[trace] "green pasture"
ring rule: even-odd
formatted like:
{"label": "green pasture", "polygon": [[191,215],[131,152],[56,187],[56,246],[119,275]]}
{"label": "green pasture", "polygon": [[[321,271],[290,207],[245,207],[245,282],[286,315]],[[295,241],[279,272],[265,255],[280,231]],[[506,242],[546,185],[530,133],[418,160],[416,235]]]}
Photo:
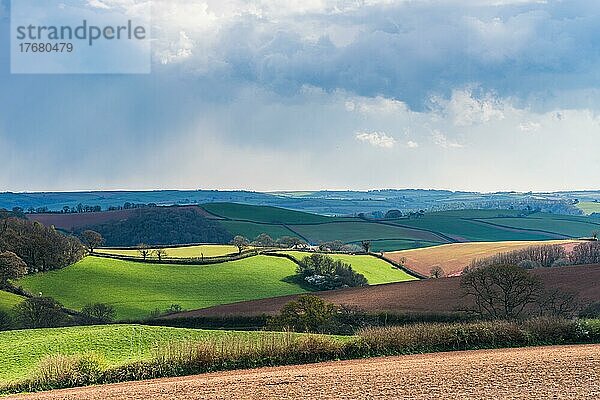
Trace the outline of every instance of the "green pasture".
{"label": "green pasture", "polygon": [[[375,285],[388,283],[408,281],[417,279],[387,262],[376,257],[368,255],[332,254],[326,254],[336,260],[340,260],[352,266],[353,270],[365,276],[370,285]],[[285,253],[300,261],[305,257],[310,256],[312,253],[296,251],[286,251]]]}
{"label": "green pasture", "polygon": [[90,303],[109,303],[115,307],[118,319],[141,319],[149,316],[154,309],[164,310],[172,304],[178,304],[185,309],[198,309],[227,303],[301,293],[306,291],[291,280],[296,271],[296,264],[288,259],[264,256],[256,256],[240,260],[204,266],[151,264],[94,257],[89,257],[65,269],[28,276],[18,281],[18,285],[33,293],[41,292],[58,300],[65,306],[77,310]]}

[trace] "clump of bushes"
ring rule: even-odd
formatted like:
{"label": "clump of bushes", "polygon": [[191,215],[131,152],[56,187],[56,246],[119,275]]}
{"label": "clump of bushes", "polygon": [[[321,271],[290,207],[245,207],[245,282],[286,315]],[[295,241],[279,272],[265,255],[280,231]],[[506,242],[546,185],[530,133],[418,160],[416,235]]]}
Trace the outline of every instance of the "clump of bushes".
{"label": "clump of bushes", "polygon": [[0,389],[0,393],[7,393],[28,392],[66,388],[90,385],[103,382],[103,378],[106,368],[104,360],[96,354],[91,353],[82,355],[61,355],[59,354],[47,356],[40,361],[35,370],[30,377],[20,382],[10,384]]}
{"label": "clump of bushes", "polygon": [[301,336],[289,333],[281,334],[262,335],[257,338],[227,337],[220,339],[212,339],[196,342],[163,343],[155,349],[151,360],[138,362],[107,370],[104,377],[104,382],[116,382],[126,380],[148,379],[169,376],[177,376],[209,372],[214,371],[282,365],[297,363],[309,363],[337,359],[345,356],[344,343],[331,337],[315,335]]}
{"label": "clump of bushes", "polygon": [[593,264],[600,263],[600,241],[588,241],[577,244],[568,255],[563,245],[558,244],[554,245],[548,245],[532,246],[527,248],[499,254],[486,258],[475,260],[470,264],[469,268],[473,269],[493,265],[517,265],[525,269],[530,269],[556,267],[560,267],[572,265]]}
{"label": "clump of bushes", "polygon": [[352,334],[359,329],[377,323],[375,318],[350,306],[337,306],[313,295],[302,295],[295,301],[291,301],[284,306],[278,315],[269,318],[267,321],[266,330],[290,330],[295,332],[339,334],[344,335]]}
{"label": "clump of bushes", "polygon": [[101,303],[95,303],[93,304],[89,304],[83,307],[81,311],[82,316],[85,323],[92,324],[106,324],[114,321],[116,315],[116,311],[112,305]]}
{"label": "clump of bushes", "polygon": [[555,318],[538,318],[521,322],[515,321],[483,321],[467,323],[441,324],[418,324],[402,326],[373,328],[362,329],[358,334],[363,342],[373,353],[387,355],[426,352],[509,347],[550,344],[577,343],[591,339],[584,326],[578,321]]}
{"label": "clump of bushes", "polygon": [[12,318],[7,312],[0,310],[0,331],[9,330],[12,326],[12,322],[13,324]]}
{"label": "clump of bushes", "polygon": [[354,271],[350,265],[339,260],[335,260],[327,255],[315,253],[302,259],[297,268],[297,272],[302,278],[307,283],[312,287],[319,290],[330,290],[348,287],[366,286],[368,283],[366,278],[361,274]]}
{"label": "clump of bushes", "polygon": [[33,297],[25,300],[14,307],[15,321],[19,327],[28,329],[57,327],[65,324],[68,318],[61,304],[51,297]]}

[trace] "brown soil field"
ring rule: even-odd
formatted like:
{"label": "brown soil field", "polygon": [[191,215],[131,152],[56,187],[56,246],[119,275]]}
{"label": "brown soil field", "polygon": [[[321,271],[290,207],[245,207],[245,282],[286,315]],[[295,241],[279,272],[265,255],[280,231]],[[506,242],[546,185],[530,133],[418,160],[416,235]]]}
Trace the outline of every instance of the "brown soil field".
{"label": "brown soil field", "polygon": [[[28,220],[37,221],[47,226],[54,226],[57,228],[70,231],[79,228],[91,225],[99,224],[108,222],[126,220],[132,216],[136,209],[130,209],[126,210],[122,210],[82,213],[63,214],[57,213],[33,214],[27,215]],[[215,219],[214,215],[210,214],[200,207],[196,206],[187,206],[184,208],[193,208],[200,214],[205,217]]]}
{"label": "brown soil field", "polygon": [[429,276],[431,269],[435,266],[440,266],[448,276],[457,275],[474,260],[484,258],[498,254],[543,244],[563,244],[569,252],[578,241],[570,240],[553,240],[551,241],[519,241],[497,242],[475,242],[448,244],[425,248],[383,253],[385,257],[395,262],[399,262],[404,259],[407,268],[425,276]]}
{"label": "brown soil field", "polygon": [[[314,293],[325,300],[340,305],[349,305],[368,312],[415,313],[449,313],[467,309],[470,305],[462,295],[459,277],[451,278],[433,279],[345,289]],[[591,265],[538,269],[533,271],[543,282],[546,289],[558,289],[575,294],[583,304],[600,300],[600,265]],[[246,316],[277,313],[285,304],[297,298],[297,295],[293,295],[229,304],[171,315],[166,318],[242,315]]]}
{"label": "brown soil field", "polygon": [[45,399],[49,400],[68,399],[110,400],[117,399],[313,399],[495,399],[600,399],[600,345],[571,346],[469,351],[368,359],[217,373],[180,378],[174,378],[65,390],[22,396],[9,397],[8,399]]}

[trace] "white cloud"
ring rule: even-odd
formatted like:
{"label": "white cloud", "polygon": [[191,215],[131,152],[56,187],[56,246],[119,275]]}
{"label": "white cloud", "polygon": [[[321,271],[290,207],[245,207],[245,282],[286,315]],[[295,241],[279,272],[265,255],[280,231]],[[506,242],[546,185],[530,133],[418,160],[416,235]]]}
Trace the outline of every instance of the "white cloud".
{"label": "white cloud", "polygon": [[527,133],[531,133],[539,131],[541,127],[541,124],[536,122],[524,122],[519,125],[520,132],[521,131]]}
{"label": "white cloud", "polygon": [[394,147],[397,141],[392,137],[384,133],[376,132],[357,132],[355,138],[360,141],[367,143],[374,147],[386,148],[389,149]]}
{"label": "white cloud", "polygon": [[104,9],[110,9],[111,7],[99,0],[88,0],[87,4],[91,7],[93,8]]}
{"label": "white cloud", "polygon": [[382,96],[378,96],[373,98],[364,98],[354,104],[355,106],[353,110],[355,109],[364,114],[374,114],[372,115],[384,114],[405,113],[409,110],[406,104],[403,102],[393,99],[386,98]]}
{"label": "white cloud", "polygon": [[445,99],[435,95],[431,99],[432,103],[443,109],[443,111],[451,117],[454,125],[459,126],[471,126],[477,124],[485,124],[491,121],[504,119],[506,109],[510,109],[511,105],[501,101],[491,92],[486,93],[478,97],[474,93],[473,89],[468,88],[453,91],[450,99]]}
{"label": "white cloud", "polygon": [[419,144],[417,142],[410,140],[406,142],[406,147],[413,149],[419,147]]}
{"label": "white cloud", "polygon": [[432,135],[432,137],[434,144],[443,148],[462,148],[465,146],[461,144],[460,143],[449,140],[446,135],[438,130],[433,130]]}

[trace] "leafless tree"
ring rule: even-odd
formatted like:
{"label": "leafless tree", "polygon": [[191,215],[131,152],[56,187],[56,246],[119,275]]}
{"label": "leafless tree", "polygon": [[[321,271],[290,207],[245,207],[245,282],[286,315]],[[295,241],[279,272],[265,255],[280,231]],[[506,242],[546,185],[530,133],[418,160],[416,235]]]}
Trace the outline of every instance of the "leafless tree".
{"label": "leafless tree", "polygon": [[515,265],[491,265],[483,267],[467,269],[462,276],[461,285],[466,295],[474,300],[475,307],[474,311],[481,315],[495,319],[504,318],[512,319],[520,317],[524,312],[527,306],[535,303],[541,295],[542,283],[527,271]]}

